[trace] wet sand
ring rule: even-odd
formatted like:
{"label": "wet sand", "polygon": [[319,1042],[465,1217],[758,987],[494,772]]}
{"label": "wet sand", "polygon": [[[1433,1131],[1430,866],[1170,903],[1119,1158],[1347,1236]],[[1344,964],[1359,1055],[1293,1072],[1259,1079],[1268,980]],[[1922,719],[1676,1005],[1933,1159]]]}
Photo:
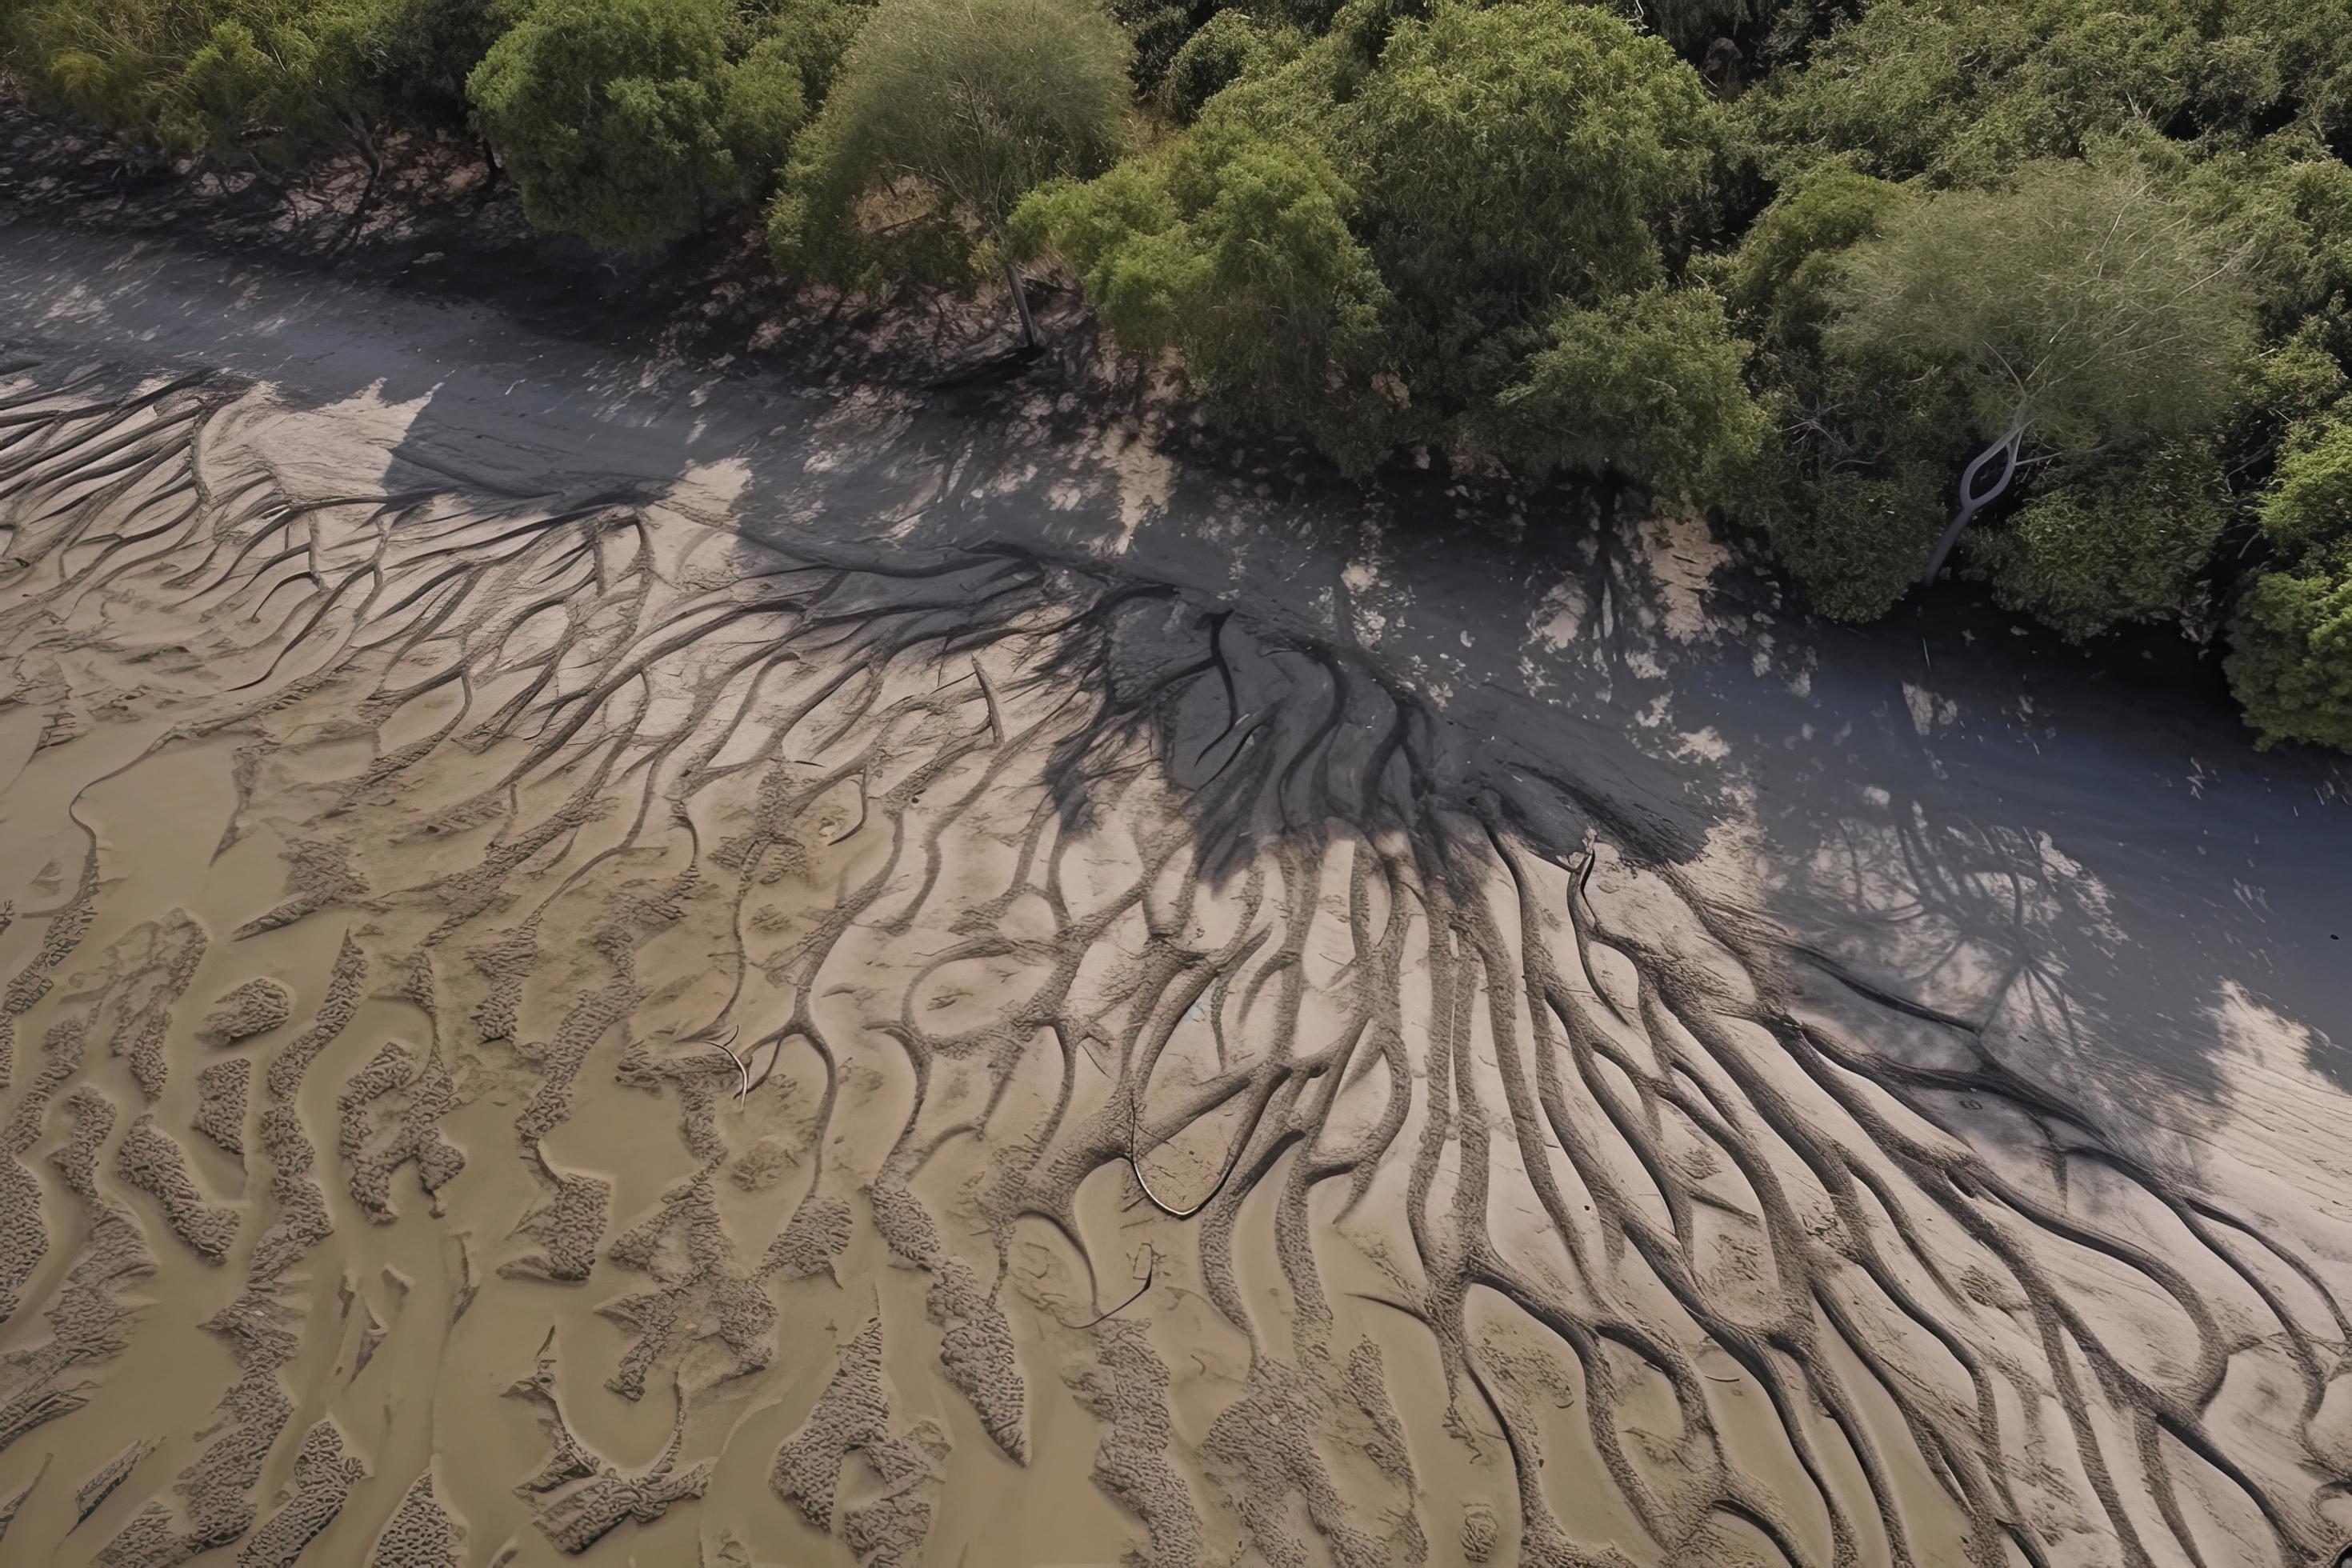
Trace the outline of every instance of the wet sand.
{"label": "wet sand", "polygon": [[[2244,970],[2220,931],[2147,1012],[2111,995],[2149,921],[2021,805],[2004,836],[1870,798],[1795,854],[1765,758],[1694,682],[1672,716],[1615,726],[1579,690],[1540,724],[1507,720],[1601,647],[1629,685],[1711,638],[1774,646],[1708,598],[1729,561],[1692,524],[1630,527],[1639,597],[1606,564],[1507,629],[1516,694],[1417,652],[1390,564],[1347,563],[1348,607],[1205,592],[1167,535],[1188,470],[1148,435],[1054,447],[1057,408],[1032,408],[992,470],[933,461],[941,426],[901,398],[777,399],[718,384],[693,405],[722,435],[681,464],[625,419],[568,467],[563,422],[420,429],[435,401],[393,351],[376,384],[335,396],[133,352],[59,353],[76,320],[52,310],[0,390],[0,1552],[56,1563],[2305,1563],[2352,1533],[2352,1157],[2324,969]],[[798,432],[810,509],[773,505],[723,437],[726,423]],[[1196,552],[1279,510],[1247,473],[1201,515]],[[1897,721],[1926,750],[1958,722],[1957,700],[1923,679]],[[1780,687],[1841,679],[1781,631]],[[2296,897],[2172,850],[2168,872]],[[1098,547],[1055,536],[1055,513],[1101,512]],[[2318,878],[2345,841],[2325,825],[2303,847]],[[90,336],[131,312],[93,283]],[[924,528],[952,493],[966,528]]]}

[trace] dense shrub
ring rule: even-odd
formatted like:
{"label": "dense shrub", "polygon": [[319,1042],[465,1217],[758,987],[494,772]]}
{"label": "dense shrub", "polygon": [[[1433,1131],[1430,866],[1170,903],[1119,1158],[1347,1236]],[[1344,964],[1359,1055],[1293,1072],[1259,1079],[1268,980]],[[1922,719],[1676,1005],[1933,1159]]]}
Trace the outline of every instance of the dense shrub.
{"label": "dense shrub", "polygon": [[728,15],[722,0],[541,0],[499,40],[470,78],[468,91],[483,127],[504,158],[533,223],[614,248],[645,248],[679,238],[698,227],[708,203],[734,190],[740,176],[725,132],[740,123],[729,113]]}

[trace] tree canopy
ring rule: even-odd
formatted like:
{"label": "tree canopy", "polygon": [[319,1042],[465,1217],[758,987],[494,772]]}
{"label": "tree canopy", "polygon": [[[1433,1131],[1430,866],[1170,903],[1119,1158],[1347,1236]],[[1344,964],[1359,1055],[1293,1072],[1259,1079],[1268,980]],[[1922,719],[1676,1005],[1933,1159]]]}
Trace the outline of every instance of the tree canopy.
{"label": "tree canopy", "polygon": [[[1958,481],[1938,504],[1949,520],[1927,571],[1979,511],[2005,494],[2025,465],[2053,464],[2007,534],[1969,536],[1970,551],[2007,599],[2078,637],[2179,607],[2221,525],[2201,482],[2172,493],[2184,473],[2213,469],[2210,443],[2234,401],[2252,340],[2250,307],[2231,257],[2216,253],[2191,216],[2142,167],[2043,161],[1995,189],[1937,191],[1899,201],[1843,175],[1760,225],[1734,273],[1799,361],[1817,339],[1820,363],[1788,375],[1789,393],[1804,409],[1797,489],[1783,512],[1808,507],[1830,470],[1916,474],[1959,464]],[[1886,520],[1863,512],[1844,541],[1821,515],[1805,520],[1812,572],[1822,574],[1841,550],[1868,560],[1839,577],[1840,606],[1872,614],[1900,594],[1904,579],[1884,562]],[[1792,241],[1806,217],[1825,248],[1794,260]],[[1910,479],[1899,488],[1924,509],[1931,493]],[[1908,539],[1927,531],[1924,510],[1899,530]],[[2107,558],[2138,541],[2130,561]]]}
{"label": "tree canopy", "polygon": [[741,132],[752,118],[729,100],[738,90],[755,96],[761,109],[796,120],[800,109],[796,78],[770,69],[733,70],[727,60],[729,16],[722,0],[537,0],[521,22],[499,39],[469,79],[468,92],[485,131],[502,153],[533,223],[614,248],[650,248],[693,232],[708,202],[732,190],[741,177],[727,132]]}
{"label": "tree canopy", "polygon": [[424,0],[311,0],[307,4],[271,4],[267,0],[220,0],[214,4],[168,4],[163,0],[31,0],[16,10],[7,26],[12,50],[36,85],[75,111],[154,142],[168,152],[285,165],[331,145],[355,143],[373,154],[374,133],[394,107],[429,112],[429,92],[409,89],[394,60],[405,49],[409,65],[422,64],[449,24]]}
{"label": "tree canopy", "polygon": [[1381,318],[1389,301],[1376,268],[1348,226],[1354,193],[1313,145],[1220,124],[1178,139],[1159,157],[1124,164],[1092,183],[1059,182],[1033,195],[1018,214],[1017,238],[1028,253],[1054,247],[1077,275],[1108,330],[1133,351],[1180,353],[1198,384],[1233,416],[1247,424],[1306,432],[1349,467],[1361,470],[1381,453],[1391,407],[1379,385]]}
{"label": "tree canopy", "polygon": [[1716,501],[1728,497],[1764,438],[1765,416],[1742,377],[1747,351],[1729,332],[1719,300],[1702,289],[1660,289],[1591,307],[1562,306],[1543,322],[1543,345],[1527,357],[1518,377],[1495,398],[1491,443],[1538,475],[1562,468],[1622,474],[1654,494]]}
{"label": "tree canopy", "polygon": [[1118,340],[1146,353],[1175,352],[1211,396],[1245,421],[1305,434],[1344,464],[1360,468],[1386,451],[1419,442],[1490,453],[1531,470],[1597,466],[1676,489],[1710,483],[1756,444],[1759,421],[1720,307],[1656,290],[1668,280],[1678,219],[1703,196],[1720,119],[1692,68],[1617,16],[1561,0],[1481,7],[1445,0],[1387,32],[1340,26],[1311,48],[1205,26],[1184,49],[1220,37],[1241,40],[1215,67],[1231,83],[1202,101],[1200,127],[1166,152],[1119,168],[1089,191],[1060,193],[1032,213],[1031,239],[1060,250]]}
{"label": "tree canopy", "polygon": [[1880,233],[1853,248],[1823,342],[1832,357],[1907,367],[1917,376],[1950,380],[1963,391],[1971,437],[1986,438],[2017,428],[2048,449],[2080,452],[2125,437],[2167,436],[2211,425],[2232,393],[2235,373],[2252,344],[2245,301],[2228,257],[2214,255],[2193,219],[2142,169],[2053,162],[2030,166],[2007,188],[1937,193],[1887,215]]}
{"label": "tree canopy", "polygon": [[[770,223],[771,239],[782,264],[848,280],[866,274],[886,253],[881,234],[903,235],[898,255],[937,277],[967,274],[982,256],[1003,259],[1006,226],[1024,195],[1056,176],[1092,174],[1108,164],[1122,144],[1128,98],[1125,71],[1130,47],[1106,16],[1082,0],[885,0],[845,58],[824,107],[801,139]],[[1007,270],[1027,331],[1026,304]]]}
{"label": "tree canopy", "polygon": [[1659,225],[1703,194],[1715,110],[1696,75],[1663,45],[1601,10],[1555,0],[1486,7],[1446,0],[1397,29],[1339,122],[1339,141],[1360,174],[1369,243],[1410,311],[1440,337],[1520,321],[1559,297],[1581,301],[1641,289],[1660,276]]}
{"label": "tree canopy", "polygon": [[2287,454],[2254,507],[2260,532],[2274,552],[2275,565],[2254,579],[2238,609],[2228,668],[2231,682],[2263,744],[2289,741],[2311,742],[2352,750],[2352,397],[2290,431]]}
{"label": "tree canopy", "polygon": [[2136,621],[2223,629],[2231,681],[2261,736],[2351,746],[2351,513],[2352,0],[19,0],[0,13],[9,72],[44,102],[174,155],[280,174],[355,152],[377,170],[388,146],[488,139],[537,225],[623,249],[758,225],[787,275],[872,292],[1003,278],[1032,337],[1021,266],[1063,268],[1117,348],[1178,374],[1230,426],[1298,436],[1360,477],[1404,453],[1601,480],[1701,506],[1771,553],[1811,610],[1857,620],[1882,614],[1945,563],[2013,609],[2084,640]]}
{"label": "tree canopy", "polygon": [[1550,346],[1549,327],[1558,309],[1634,296],[1664,278],[1664,231],[1703,191],[1715,110],[1696,74],[1659,42],[1601,11],[1557,0],[1481,7],[1447,0],[1397,28],[1351,102],[1331,117],[1336,151],[1361,193],[1360,233],[1396,302],[1390,331],[1426,439],[1526,426],[1488,417],[1496,398],[1530,375],[1528,357]]}

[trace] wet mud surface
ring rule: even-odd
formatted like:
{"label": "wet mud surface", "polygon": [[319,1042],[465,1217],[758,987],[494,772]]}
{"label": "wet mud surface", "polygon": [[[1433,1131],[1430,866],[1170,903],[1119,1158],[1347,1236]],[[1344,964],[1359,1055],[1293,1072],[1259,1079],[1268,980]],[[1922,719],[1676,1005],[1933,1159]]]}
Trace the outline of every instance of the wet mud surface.
{"label": "wet mud surface", "polygon": [[1047,378],[940,390],[821,390],[530,336],[487,311],[102,237],[26,229],[1,238],[0,497],[0,1551],[58,1562],[2263,1563],[2320,1562],[2352,1529],[2352,993],[2341,765],[2250,752],[2197,676],[2128,680],[1970,612],[1860,636],[1810,626],[1696,521],[1400,475],[1369,498],[1160,414],[1112,419]]}

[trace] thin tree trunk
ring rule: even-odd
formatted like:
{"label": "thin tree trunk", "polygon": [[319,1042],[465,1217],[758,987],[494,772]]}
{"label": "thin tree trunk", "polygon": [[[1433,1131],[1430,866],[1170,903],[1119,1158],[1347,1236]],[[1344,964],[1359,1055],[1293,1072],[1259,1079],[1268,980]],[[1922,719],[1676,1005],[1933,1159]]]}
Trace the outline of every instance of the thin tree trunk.
{"label": "thin tree trunk", "polygon": [[1003,261],[1003,274],[1013,300],[1022,330],[1024,347],[1034,349],[1038,344],[1038,335],[1022,282],[1009,258]]}
{"label": "thin tree trunk", "polygon": [[[1980,452],[1965,469],[1958,485],[1958,510],[1929,556],[1921,582],[1930,585],[1937,580],[1963,530],[1979,511],[2000,497],[2013,479],[2025,427],[2021,422]],[[2003,460],[1998,479],[1990,489],[1979,494],[1976,486],[1981,469],[1997,457]]]}
{"label": "thin tree trunk", "polygon": [[381,156],[369,145],[360,149],[367,166],[368,174],[359,199],[341,233],[330,249],[330,256],[337,254],[356,237],[369,216],[378,191],[383,171]]}

